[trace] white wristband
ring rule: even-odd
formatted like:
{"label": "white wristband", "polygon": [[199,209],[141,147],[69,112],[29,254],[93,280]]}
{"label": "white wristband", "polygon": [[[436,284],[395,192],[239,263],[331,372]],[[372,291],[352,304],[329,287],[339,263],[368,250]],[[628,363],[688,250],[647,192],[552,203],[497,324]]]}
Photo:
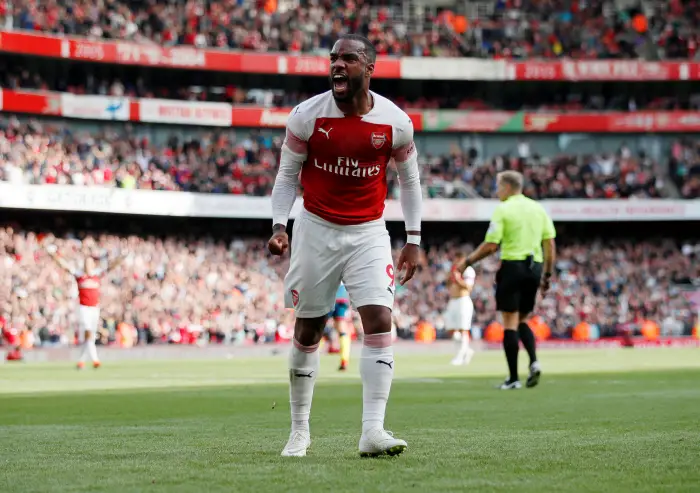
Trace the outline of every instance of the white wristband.
{"label": "white wristband", "polygon": [[419,235],[413,235],[409,234],[408,236],[407,234],[407,239],[406,243],[409,244],[413,244],[419,246],[420,246],[421,240],[421,236]]}

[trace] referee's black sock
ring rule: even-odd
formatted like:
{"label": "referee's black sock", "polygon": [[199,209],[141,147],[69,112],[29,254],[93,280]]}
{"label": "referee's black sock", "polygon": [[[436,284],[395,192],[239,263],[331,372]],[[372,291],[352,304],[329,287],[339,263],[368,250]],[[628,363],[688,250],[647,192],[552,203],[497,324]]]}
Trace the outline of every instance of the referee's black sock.
{"label": "referee's black sock", "polygon": [[506,356],[510,374],[510,382],[518,380],[518,362],[519,342],[518,333],[513,329],[505,329],[504,332],[503,344],[504,350]]}
{"label": "referee's black sock", "polygon": [[531,365],[537,360],[536,353],[536,343],[534,335],[531,329],[527,323],[523,322],[518,325],[518,333],[521,340],[529,356]]}

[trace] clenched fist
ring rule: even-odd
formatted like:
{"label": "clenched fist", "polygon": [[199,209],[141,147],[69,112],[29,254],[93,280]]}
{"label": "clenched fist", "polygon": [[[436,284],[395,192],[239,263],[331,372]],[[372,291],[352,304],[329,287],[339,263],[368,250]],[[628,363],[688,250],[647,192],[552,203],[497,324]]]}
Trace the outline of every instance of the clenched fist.
{"label": "clenched fist", "polygon": [[289,240],[286,231],[282,230],[278,230],[273,233],[273,235],[268,242],[268,249],[272,255],[280,256],[286,253],[289,248]]}

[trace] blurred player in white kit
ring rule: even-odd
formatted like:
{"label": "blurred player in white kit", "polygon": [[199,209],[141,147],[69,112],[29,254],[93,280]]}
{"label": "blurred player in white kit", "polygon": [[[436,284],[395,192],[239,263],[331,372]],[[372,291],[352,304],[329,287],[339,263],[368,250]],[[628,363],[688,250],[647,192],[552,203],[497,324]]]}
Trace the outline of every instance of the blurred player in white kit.
{"label": "blurred player in white kit", "polygon": [[399,175],[402,205],[408,239],[398,261],[397,270],[406,273],[397,281],[403,284],[413,277],[420,256],[421,192],[412,123],[408,115],[389,100],[370,91],[369,82],[375,67],[376,52],[370,41],[358,35],[345,35],[335,44],[330,55],[331,90],[301,103],[290,114],[278,173],[272,195],[273,235],[268,244],[271,254],[283,255],[289,247],[286,226],[300,180],[304,191],[304,206],[293,226],[290,269],[285,279],[285,298],[287,307],[294,308],[297,315],[293,345],[289,360],[291,420],[291,434],[281,456],[305,456],[310,443],[309,417],[314,387],[319,367],[318,345],[329,313],[334,306],[336,291],[341,281],[346,287],[352,304],[360,314],[365,335],[359,364],[363,387],[363,415],[359,451],[362,456],[397,455],[406,450],[407,444],[384,429],[384,419],[394,371],[391,329],[395,286],[395,273],[389,236],[382,216],[387,192],[386,172],[390,161],[394,161]]}
{"label": "blurred player in white kit", "polygon": [[463,273],[456,268],[457,262],[464,260],[465,254],[460,254],[451,269],[447,282],[448,292],[450,297],[445,314],[446,329],[460,334],[460,348],[458,353],[452,361],[452,365],[465,365],[470,362],[474,352],[469,346],[470,338],[470,332],[474,309],[471,294],[476,276],[475,270],[470,265]]}
{"label": "blurred player in white kit", "polygon": [[97,353],[95,341],[100,318],[100,311],[99,306],[102,277],[107,273],[117,267],[125,259],[125,254],[112,261],[105,270],[98,269],[95,260],[90,256],[85,257],[83,269],[75,269],[64,259],[60,256],[55,246],[51,245],[46,248],[47,252],[60,267],[75,278],[78,287],[79,307],[78,305],[79,336],[81,350],[77,366],[78,370],[84,368],[85,360],[89,357],[95,369],[101,366]]}

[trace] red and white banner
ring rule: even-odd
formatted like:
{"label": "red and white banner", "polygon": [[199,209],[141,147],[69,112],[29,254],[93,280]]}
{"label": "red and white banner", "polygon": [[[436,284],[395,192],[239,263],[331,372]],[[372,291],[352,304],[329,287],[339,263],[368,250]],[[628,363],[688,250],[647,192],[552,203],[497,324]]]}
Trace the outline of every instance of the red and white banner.
{"label": "red and white banner", "polygon": [[[84,38],[69,38],[31,32],[0,31],[0,50],[9,53],[92,62],[227,72],[315,76],[326,77],[329,71],[329,59],[323,56],[246,52],[216,49],[200,49],[188,46],[164,47],[158,45],[123,42],[89,40]],[[552,81],[560,80],[577,81],[649,81],[700,80],[700,61],[673,61],[651,62],[636,60],[542,60],[514,61],[464,58],[378,57],[374,76],[380,78],[425,80],[429,79],[448,80],[529,80]]]}
{"label": "red and white banner", "polygon": [[61,113],[64,117],[98,120],[108,120],[127,121],[130,117],[130,102],[128,98],[123,98],[99,96],[78,96],[71,94],[61,93]]}
{"label": "red and white banner", "polygon": [[138,101],[139,107],[139,121],[161,123],[228,127],[232,126],[232,106],[224,103],[180,101],[157,99],[142,99]]}
{"label": "red and white banner", "polygon": [[62,93],[57,93],[43,92],[3,90],[3,101],[2,112],[25,113],[39,115],[51,115],[62,116]]}
{"label": "red and white banner", "polygon": [[[194,125],[224,127],[258,127],[281,128],[285,126],[291,108],[265,108],[246,106],[233,106],[227,103],[198,102],[156,99],[134,99],[44,92],[0,90],[0,111],[97,120],[135,121],[182,125]],[[430,132],[537,133],[592,132],[607,133],[627,133],[700,132],[700,113],[691,111],[576,113],[551,113],[428,110],[408,112],[416,131]]]}
{"label": "red and white banner", "polygon": [[[272,209],[269,197],[250,197],[244,196],[144,190],[130,190],[117,188],[62,185],[21,185],[0,182],[0,208],[19,209],[93,212],[164,216],[272,219]],[[554,221],[574,222],[621,221],[684,221],[697,222],[700,218],[700,200],[691,201],[654,199],[648,200],[545,200],[541,202]],[[474,200],[430,199],[424,201],[423,221],[476,222],[488,222],[498,204],[497,200],[478,199]],[[386,221],[404,221],[400,203],[395,200],[387,200],[384,215]],[[290,217],[295,218],[302,206],[302,198],[297,198]]]}
{"label": "red and white banner", "polygon": [[[692,111],[643,111],[641,112],[607,112],[595,113],[587,112],[562,114],[558,113],[524,113],[521,132],[530,132],[561,133],[568,132],[631,133],[655,132],[659,133],[668,132],[700,132],[700,113]],[[511,125],[510,130],[516,127]]]}
{"label": "red and white banner", "polygon": [[[247,106],[238,107],[227,103],[199,102],[157,99],[133,99],[102,96],[88,96],[46,92],[2,90],[0,94],[0,111],[41,115],[51,115],[98,120],[125,120],[156,123],[226,127],[260,127],[283,128],[292,108],[276,108],[270,109]],[[422,130],[422,112],[408,112],[417,131]]]}
{"label": "red and white banner", "polygon": [[[0,51],[12,53],[90,62],[204,70],[208,71],[316,76],[329,76],[329,61],[327,57],[313,56],[299,56],[268,53],[244,52],[216,49],[200,49],[188,46],[164,47],[157,45],[107,41],[95,41],[82,38],[67,38],[27,32],[12,32],[0,31]],[[378,57],[374,77],[383,78],[401,78],[399,58],[387,57]]]}
{"label": "red and white banner", "polygon": [[679,62],[675,61],[653,62],[638,60],[559,60],[547,61],[529,60],[521,62],[508,62],[506,72],[508,80],[571,81],[658,81],[681,80],[698,80],[700,76],[700,64],[696,62]]}
{"label": "red and white banner", "polygon": [[581,220],[606,222],[607,221],[633,220],[660,221],[686,218],[700,213],[700,201],[666,200],[632,200],[557,200],[541,201],[552,218],[561,221],[577,221]]}
{"label": "red and white banner", "polygon": [[248,126],[251,121],[256,123],[251,126],[270,127],[285,127],[291,108],[283,108],[263,109],[251,107],[233,107],[232,112],[233,126]]}

